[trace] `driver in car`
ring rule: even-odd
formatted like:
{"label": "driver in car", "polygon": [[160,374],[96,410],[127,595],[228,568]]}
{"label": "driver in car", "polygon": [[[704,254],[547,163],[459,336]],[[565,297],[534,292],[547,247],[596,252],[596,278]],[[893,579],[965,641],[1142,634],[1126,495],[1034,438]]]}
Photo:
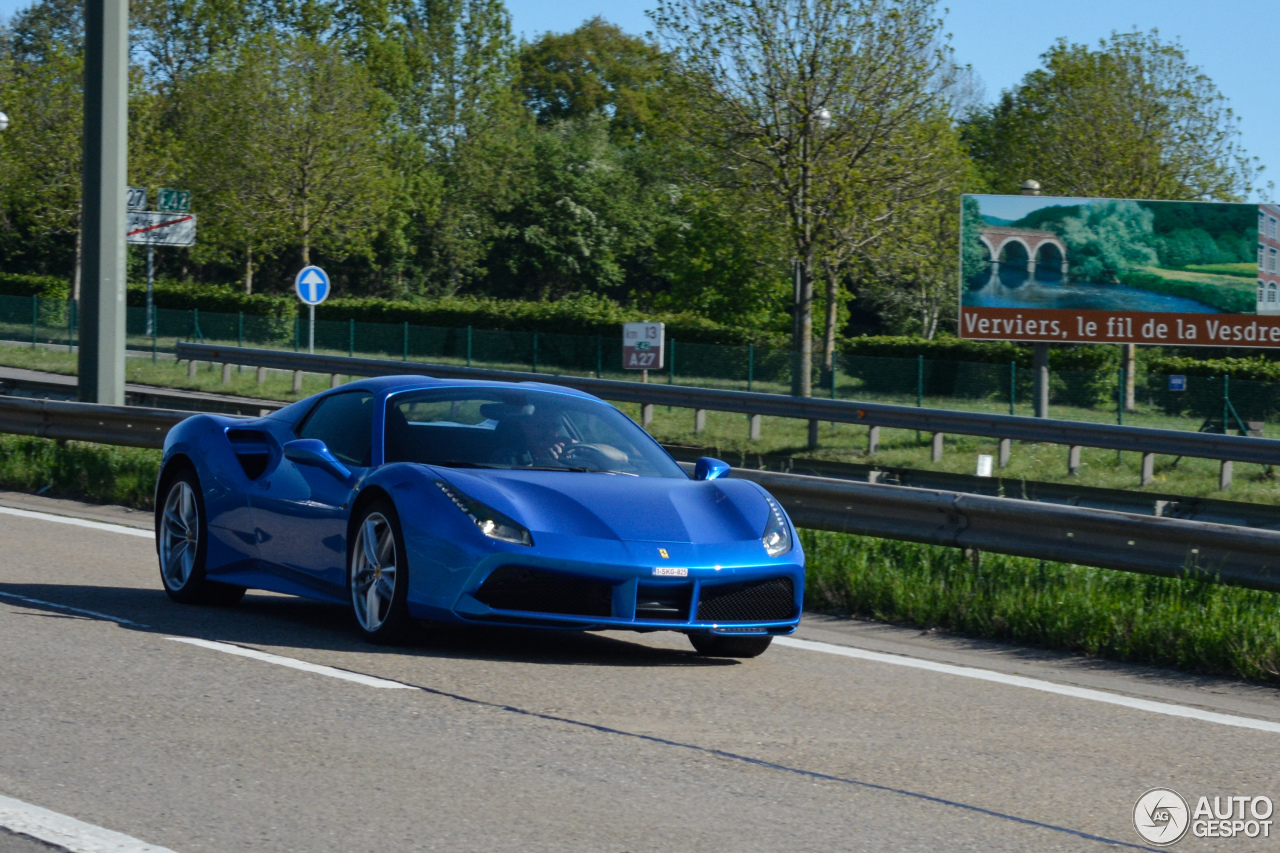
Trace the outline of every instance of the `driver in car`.
{"label": "driver in car", "polygon": [[593,469],[607,469],[628,461],[627,454],[609,445],[581,443],[567,433],[562,419],[553,412],[536,410],[515,420],[514,437],[519,446],[502,448],[495,455],[494,461],[519,466],[530,465],[536,467],[585,467]]}

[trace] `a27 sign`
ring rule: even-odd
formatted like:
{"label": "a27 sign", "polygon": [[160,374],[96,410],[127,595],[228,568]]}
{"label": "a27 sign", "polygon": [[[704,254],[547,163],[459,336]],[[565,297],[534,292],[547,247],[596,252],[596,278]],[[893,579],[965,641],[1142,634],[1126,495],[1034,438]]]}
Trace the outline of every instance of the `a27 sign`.
{"label": "a27 sign", "polygon": [[640,370],[661,369],[664,365],[665,324],[661,323],[625,323],[623,339],[623,369]]}

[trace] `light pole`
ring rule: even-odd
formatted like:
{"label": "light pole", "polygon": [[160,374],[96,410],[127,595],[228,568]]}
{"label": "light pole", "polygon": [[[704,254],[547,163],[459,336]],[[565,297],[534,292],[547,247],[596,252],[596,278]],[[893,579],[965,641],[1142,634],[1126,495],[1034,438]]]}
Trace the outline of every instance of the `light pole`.
{"label": "light pole", "polygon": [[85,0],[85,46],[82,217],[83,272],[78,363],[79,400],[116,405],[124,404],[126,290],[125,208],[126,204],[128,41],[128,0]]}

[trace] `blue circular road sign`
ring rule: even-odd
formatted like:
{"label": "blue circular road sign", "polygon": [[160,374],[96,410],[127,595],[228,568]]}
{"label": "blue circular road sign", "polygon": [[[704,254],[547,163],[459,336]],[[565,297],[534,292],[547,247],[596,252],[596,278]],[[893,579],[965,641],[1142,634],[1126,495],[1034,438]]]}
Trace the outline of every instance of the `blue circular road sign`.
{"label": "blue circular road sign", "polygon": [[295,277],[295,290],[300,300],[309,305],[317,305],[326,300],[330,290],[330,282],[328,276],[321,268],[312,265],[304,267]]}

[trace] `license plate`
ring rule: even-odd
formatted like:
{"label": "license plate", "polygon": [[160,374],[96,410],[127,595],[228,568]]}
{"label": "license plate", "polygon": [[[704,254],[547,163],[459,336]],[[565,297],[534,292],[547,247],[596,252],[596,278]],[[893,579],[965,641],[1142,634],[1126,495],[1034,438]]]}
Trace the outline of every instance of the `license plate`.
{"label": "license plate", "polygon": [[653,575],[663,577],[688,577],[688,568],[682,568],[661,566],[653,568]]}

